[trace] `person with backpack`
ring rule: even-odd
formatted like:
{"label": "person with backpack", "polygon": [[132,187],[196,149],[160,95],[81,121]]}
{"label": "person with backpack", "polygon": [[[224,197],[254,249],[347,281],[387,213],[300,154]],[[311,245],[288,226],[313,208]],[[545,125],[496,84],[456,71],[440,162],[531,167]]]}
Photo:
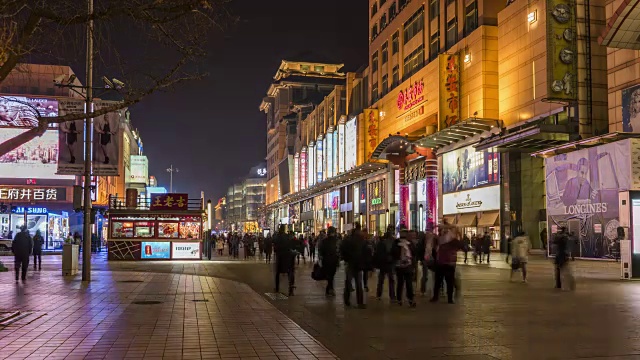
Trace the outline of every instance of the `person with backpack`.
{"label": "person with backpack", "polygon": [[376,292],[376,299],[381,300],[385,277],[388,278],[389,288],[389,295],[391,302],[395,302],[395,287],[394,266],[392,252],[395,240],[394,233],[394,229],[393,225],[389,225],[384,235],[377,243],[374,253],[374,267],[379,270]]}
{"label": "person with backpack", "polygon": [[397,278],[397,282],[396,297],[398,305],[402,305],[403,292],[406,286],[406,294],[410,307],[415,307],[416,305],[414,298],[413,282],[415,266],[415,259],[414,255],[416,251],[415,245],[408,239],[408,231],[405,229],[401,229],[399,238],[395,242],[392,251],[393,257],[395,261],[395,270]]}
{"label": "person with backpack", "polygon": [[458,231],[453,226],[449,226],[445,224],[442,230],[441,235],[438,240],[438,244],[436,262],[436,276],[433,295],[431,302],[438,302],[441,288],[444,280],[447,284],[447,297],[450,304],[454,303],[455,276],[457,259],[457,252],[462,249],[462,243],[459,239]]}
{"label": "person with backpack", "polygon": [[366,245],[365,239],[361,229],[361,226],[357,221],[354,226],[354,230],[340,243],[340,254],[345,263],[345,283],[343,296],[345,306],[351,306],[350,296],[353,291],[352,282],[355,282],[355,289],[358,308],[365,310],[363,286],[363,279],[362,274],[365,267],[364,256]]}

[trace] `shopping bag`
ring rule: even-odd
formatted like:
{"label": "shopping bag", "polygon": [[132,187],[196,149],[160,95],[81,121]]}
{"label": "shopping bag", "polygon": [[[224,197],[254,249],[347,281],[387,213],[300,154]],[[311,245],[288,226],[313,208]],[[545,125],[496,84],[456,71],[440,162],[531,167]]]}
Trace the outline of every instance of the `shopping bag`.
{"label": "shopping bag", "polygon": [[515,257],[511,259],[511,268],[512,270],[516,270],[520,269],[520,267],[521,263],[519,258]]}
{"label": "shopping bag", "polygon": [[311,276],[313,280],[318,281],[326,280],[326,276],[322,267],[319,263],[315,263],[312,271]]}

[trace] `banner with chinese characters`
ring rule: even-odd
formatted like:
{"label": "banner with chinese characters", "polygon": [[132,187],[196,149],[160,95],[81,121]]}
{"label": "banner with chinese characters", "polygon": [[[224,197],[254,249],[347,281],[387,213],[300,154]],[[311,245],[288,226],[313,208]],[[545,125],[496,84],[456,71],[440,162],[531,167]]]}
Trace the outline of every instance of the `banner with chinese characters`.
{"label": "banner with chinese characters", "polygon": [[42,201],[46,202],[59,201],[66,201],[66,188],[62,187],[23,187],[13,186],[11,187],[0,187],[0,201],[9,203]]}
{"label": "banner with chinese characters", "polygon": [[576,5],[574,0],[547,0],[547,20],[546,24],[547,28],[547,65],[548,69],[547,74],[547,99],[562,100],[568,101],[577,99],[577,51],[576,42],[577,38],[576,25]]}
{"label": "banner with chinese characters", "polygon": [[460,121],[460,78],[459,53],[453,54],[443,54],[439,55],[439,70],[440,74],[439,89],[439,131],[456,124]]}
{"label": "banner with chinese characters", "polygon": [[379,130],[379,109],[364,109],[365,132],[365,136],[366,140],[365,145],[365,162],[369,161],[372,157],[375,149],[378,144]]}
{"label": "banner with chinese characters", "polygon": [[169,194],[151,194],[151,199],[150,210],[188,210],[188,194],[167,193]]}

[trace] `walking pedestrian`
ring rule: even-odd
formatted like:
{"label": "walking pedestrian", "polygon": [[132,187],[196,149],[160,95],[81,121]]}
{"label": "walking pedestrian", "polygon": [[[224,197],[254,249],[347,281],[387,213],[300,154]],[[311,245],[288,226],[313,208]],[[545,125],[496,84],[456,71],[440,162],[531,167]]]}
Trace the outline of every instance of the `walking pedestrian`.
{"label": "walking pedestrian", "polygon": [[[364,254],[366,245],[365,240],[360,223],[356,222],[354,225],[354,231],[341,242],[340,249],[341,256],[345,263],[345,283],[343,296],[345,306],[351,306],[350,296],[351,298],[351,292],[355,291],[358,308],[363,309],[367,307],[364,303],[364,297],[362,279],[362,274],[364,267]],[[355,282],[355,288],[354,290],[351,282]]]}
{"label": "walking pedestrian", "polygon": [[374,269],[373,262],[374,246],[373,241],[373,237],[368,233],[368,229],[366,227],[362,232],[365,239],[365,245],[363,257],[363,266],[364,264],[363,273],[363,284],[365,292],[369,292],[368,281],[370,275]]}
{"label": "walking pedestrian", "polygon": [[468,257],[468,253],[471,247],[471,241],[466,233],[465,233],[463,237],[463,245],[464,259],[464,263],[467,264]]}
{"label": "walking pedestrian", "polygon": [[531,244],[528,237],[526,236],[524,232],[520,232],[518,236],[513,240],[510,246],[511,250],[512,259],[510,280],[512,280],[515,273],[519,268],[522,272],[523,283],[527,281],[527,271],[528,255],[531,248]]}
{"label": "walking pedestrian", "polygon": [[450,304],[454,304],[453,294],[454,294],[457,253],[462,247],[457,231],[454,227],[444,224],[441,234],[438,240],[438,245],[436,261],[436,276],[433,295],[431,302],[436,302],[439,300],[440,290],[445,280],[447,284],[447,297]]}
{"label": "walking pedestrian", "polygon": [[376,299],[381,300],[385,277],[388,279],[389,289],[389,298],[392,303],[396,301],[395,292],[394,264],[393,262],[392,249],[395,241],[394,234],[394,229],[393,225],[389,225],[383,237],[378,242],[374,254],[374,265],[379,271],[376,292]]}
{"label": "walking pedestrian", "polygon": [[334,279],[339,263],[338,246],[337,231],[335,227],[332,226],[328,228],[328,234],[327,238],[323,240],[321,246],[318,250],[318,254],[319,262],[327,281],[327,285],[325,291],[325,295],[329,297],[335,297]]}
{"label": "walking pedestrian", "polygon": [[17,283],[19,279],[20,271],[21,269],[21,280],[25,283],[27,274],[29,262],[29,258],[32,252],[33,246],[33,241],[27,230],[26,226],[22,226],[20,232],[15,237],[12,243],[12,251],[14,255],[15,277]]}
{"label": "walking pedestrian", "polygon": [[44,240],[41,234],[41,230],[37,230],[33,238],[33,250],[34,266],[34,270],[41,270],[41,263],[42,249],[44,244]]}
{"label": "walking pedestrian", "polygon": [[490,236],[486,231],[482,239],[482,248],[483,256],[486,255],[486,264],[490,264],[491,243],[491,238]]}
{"label": "walking pedestrian", "polygon": [[224,240],[221,236],[218,240],[217,238],[216,244],[218,255],[221,256],[223,255],[224,247]]}
{"label": "walking pedestrian", "polygon": [[554,261],[555,265],[555,282],[556,280],[555,288],[562,289],[562,278],[565,277],[569,280],[569,288],[573,289],[575,286],[574,280],[572,276],[569,272],[568,263],[568,247],[569,239],[565,228],[561,227],[556,235],[555,235],[553,240],[556,252]]}
{"label": "walking pedestrian", "polygon": [[265,259],[266,264],[270,264],[273,250],[273,239],[271,235],[272,234],[268,234],[264,241]]}
{"label": "walking pedestrian", "polygon": [[513,239],[509,236],[506,237],[506,241],[507,249],[506,256],[505,260],[507,264],[509,263],[509,259],[511,255],[512,257],[512,243]]}
{"label": "walking pedestrian", "polygon": [[292,238],[285,231],[285,225],[280,225],[277,233],[274,238],[274,245],[276,258],[275,263],[276,272],[275,277],[275,291],[277,294],[280,290],[280,274],[286,273],[288,278],[289,297],[294,295],[295,282],[294,263],[294,258],[296,254]]}
{"label": "walking pedestrian", "polygon": [[317,245],[316,238],[313,236],[309,236],[308,238],[309,254],[311,261],[311,262],[315,262],[316,255],[316,251]]}
{"label": "walking pedestrian", "polygon": [[548,241],[547,229],[546,227],[542,229],[540,233],[540,237],[542,245],[544,252],[545,257],[548,257],[548,251],[547,247]]}
{"label": "walking pedestrian", "polygon": [[571,260],[575,262],[575,255],[578,254],[579,256],[580,249],[579,240],[578,236],[576,236],[575,232],[571,231],[569,235],[569,249],[571,256]]}
{"label": "walking pedestrian", "polygon": [[405,228],[400,231],[400,237],[395,242],[392,252],[395,263],[395,269],[397,277],[397,286],[396,293],[398,305],[402,305],[403,293],[406,286],[406,295],[410,307],[415,307],[413,283],[415,267],[415,259],[416,247],[408,238],[408,232]]}

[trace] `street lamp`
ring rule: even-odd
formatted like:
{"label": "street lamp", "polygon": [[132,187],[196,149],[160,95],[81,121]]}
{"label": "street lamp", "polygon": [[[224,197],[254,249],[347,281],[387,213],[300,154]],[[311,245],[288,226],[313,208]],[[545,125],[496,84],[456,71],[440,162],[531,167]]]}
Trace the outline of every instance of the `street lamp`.
{"label": "street lamp", "polygon": [[176,172],[176,173],[180,171],[179,170],[178,168],[174,168],[173,165],[170,165],[170,168],[167,168],[166,171],[170,173],[170,193],[173,193],[173,173]]}

